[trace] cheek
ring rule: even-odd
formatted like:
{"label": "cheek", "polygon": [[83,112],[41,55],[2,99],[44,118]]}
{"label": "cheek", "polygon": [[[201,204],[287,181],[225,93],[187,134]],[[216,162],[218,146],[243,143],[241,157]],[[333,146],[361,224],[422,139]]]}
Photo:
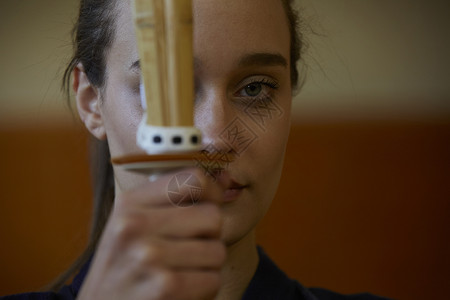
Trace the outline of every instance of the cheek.
{"label": "cheek", "polygon": [[137,127],[142,117],[142,109],[140,105],[139,95],[135,94],[132,89],[128,88],[126,84],[112,81],[108,85],[113,88],[107,88],[103,105],[103,115],[107,138],[109,145],[112,157],[132,154],[141,152],[141,151],[136,144],[136,135]]}
{"label": "cheek", "polygon": [[[252,171],[260,188],[267,191],[269,188],[276,191],[281,174],[284,159],[284,155],[289,135],[290,126],[291,100],[290,94],[284,94],[281,101],[277,102],[271,118],[268,117],[262,130],[259,126],[257,133],[258,138],[252,146],[248,154],[248,158],[252,161]],[[271,114],[265,114],[269,116]]]}
{"label": "cheek", "polygon": [[273,180],[278,181],[276,170],[281,170],[284,158],[284,155],[288,138],[290,125],[288,118],[272,122],[266,132],[262,133],[258,141],[255,145],[255,151],[259,152],[255,156],[260,160],[258,165],[266,171],[264,177],[268,180]]}
{"label": "cheek", "polygon": [[[289,133],[290,125],[291,105],[292,99],[290,90],[284,88],[274,101],[264,105],[259,109],[257,111],[257,115],[260,116],[257,131],[259,145],[257,151],[261,151],[261,156],[265,156],[268,161],[279,161],[277,159],[283,156]],[[252,118],[253,122],[257,118]]]}

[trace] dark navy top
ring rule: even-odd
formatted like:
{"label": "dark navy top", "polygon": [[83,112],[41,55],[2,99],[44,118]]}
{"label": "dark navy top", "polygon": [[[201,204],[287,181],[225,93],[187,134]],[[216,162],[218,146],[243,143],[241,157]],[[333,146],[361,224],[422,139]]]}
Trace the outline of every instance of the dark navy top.
{"label": "dark navy top", "polygon": [[[287,277],[285,273],[278,268],[264,252],[260,247],[258,249],[260,260],[256,271],[248,287],[243,296],[242,300],[338,300],[385,300],[388,299],[367,294],[343,295],[319,288],[305,288],[298,282]],[[1,300],[74,300],[77,296],[89,268],[89,261],[80,271],[74,279],[71,285],[65,286],[57,293],[51,292],[29,293],[0,297]]]}

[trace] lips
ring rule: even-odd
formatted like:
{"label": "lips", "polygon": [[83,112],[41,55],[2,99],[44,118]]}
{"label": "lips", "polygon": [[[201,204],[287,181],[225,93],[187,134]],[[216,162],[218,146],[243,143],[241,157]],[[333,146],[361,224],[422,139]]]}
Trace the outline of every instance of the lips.
{"label": "lips", "polygon": [[230,202],[236,200],[237,197],[241,195],[243,191],[247,186],[237,184],[235,185],[230,186],[230,188],[226,189],[224,193],[224,202]]}
{"label": "lips", "polygon": [[245,189],[249,186],[248,185],[242,184],[237,181],[231,177],[229,173],[227,171],[223,171],[219,173],[221,174],[216,174],[215,178],[220,186],[221,186],[225,189],[224,196],[224,200],[225,202],[229,202],[235,200],[243,191]]}
{"label": "lips", "polygon": [[247,186],[238,183],[232,180],[231,181],[231,182],[227,189],[242,189],[246,187]]}

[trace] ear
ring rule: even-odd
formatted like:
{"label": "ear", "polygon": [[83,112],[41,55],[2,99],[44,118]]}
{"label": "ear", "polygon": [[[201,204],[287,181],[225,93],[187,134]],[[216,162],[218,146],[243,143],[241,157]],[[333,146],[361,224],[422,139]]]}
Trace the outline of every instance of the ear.
{"label": "ear", "polygon": [[90,83],[82,65],[78,64],[74,69],[73,74],[73,89],[76,95],[76,101],[78,112],[82,121],[90,132],[97,138],[101,140],[106,140],[106,133],[100,109],[101,98],[98,89]]}

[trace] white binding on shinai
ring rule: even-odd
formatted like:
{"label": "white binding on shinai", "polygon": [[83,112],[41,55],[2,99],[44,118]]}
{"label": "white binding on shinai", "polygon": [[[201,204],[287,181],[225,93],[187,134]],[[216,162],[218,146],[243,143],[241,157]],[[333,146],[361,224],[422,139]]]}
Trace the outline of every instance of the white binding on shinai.
{"label": "white binding on shinai", "polygon": [[[148,125],[145,114],[139,125],[137,132],[137,145],[143,149],[148,154],[176,153],[183,152],[192,152],[201,150],[201,131],[194,127],[185,127],[181,126],[175,127],[158,126]],[[140,86],[142,108],[146,111],[145,91],[142,83]]]}

